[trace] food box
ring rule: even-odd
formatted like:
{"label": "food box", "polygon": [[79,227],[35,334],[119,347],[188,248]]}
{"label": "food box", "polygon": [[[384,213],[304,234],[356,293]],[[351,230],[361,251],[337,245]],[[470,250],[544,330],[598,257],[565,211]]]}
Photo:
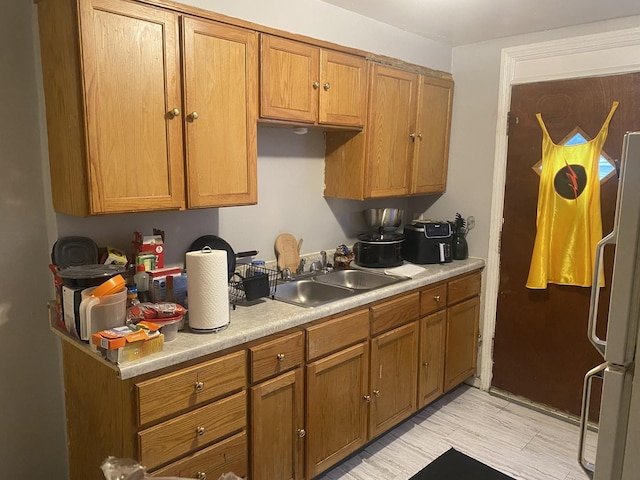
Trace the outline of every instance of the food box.
{"label": "food box", "polygon": [[154,229],[154,235],[144,236],[139,232],[134,232],[134,242],[133,240],[135,254],[136,258],[146,255],[155,255],[155,263],[152,268],[164,268],[164,234],[159,230]]}
{"label": "food box", "polygon": [[101,331],[92,335],[91,342],[107,359],[115,363],[122,363],[139,359],[151,354],[159,352],[163,350],[164,342],[164,336],[158,331],[162,326],[152,322],[142,321],[135,325],[127,325]]}

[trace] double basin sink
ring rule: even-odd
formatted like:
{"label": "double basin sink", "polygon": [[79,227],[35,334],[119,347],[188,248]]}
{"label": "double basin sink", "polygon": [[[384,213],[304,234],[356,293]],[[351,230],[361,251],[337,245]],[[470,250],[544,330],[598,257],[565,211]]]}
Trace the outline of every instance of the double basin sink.
{"label": "double basin sink", "polygon": [[297,279],[277,283],[274,299],[304,307],[315,307],[323,304],[353,296],[368,291],[404,281],[409,279],[408,277],[375,273],[361,270],[337,270],[326,273],[319,273]]}

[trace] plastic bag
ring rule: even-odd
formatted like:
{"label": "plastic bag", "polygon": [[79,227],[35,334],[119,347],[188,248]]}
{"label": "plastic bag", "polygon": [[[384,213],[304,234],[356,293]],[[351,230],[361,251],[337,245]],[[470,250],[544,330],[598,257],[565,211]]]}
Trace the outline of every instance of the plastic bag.
{"label": "plastic bag", "polygon": [[[135,461],[131,459],[123,459],[110,456],[105,459],[100,467],[104,475],[106,480],[190,480],[177,477],[152,477],[146,474],[146,468]],[[242,480],[241,478],[232,473],[225,473],[217,480]]]}

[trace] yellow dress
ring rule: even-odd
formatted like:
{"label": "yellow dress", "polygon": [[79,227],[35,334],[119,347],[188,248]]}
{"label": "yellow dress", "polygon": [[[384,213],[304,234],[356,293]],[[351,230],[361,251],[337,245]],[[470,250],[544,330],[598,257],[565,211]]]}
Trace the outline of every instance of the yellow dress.
{"label": "yellow dress", "polygon": [[[590,287],[592,283],[596,244],[602,239],[602,227],[600,201],[599,157],[607,137],[609,123],[619,103],[614,101],[610,112],[597,136],[584,144],[572,145],[557,145],[551,139],[539,112],[536,116],[543,132],[542,145],[542,169],[539,188],[536,223],[537,232],[526,287],[533,289],[545,289],[549,283]],[[600,271],[600,285],[604,286],[604,276]]]}

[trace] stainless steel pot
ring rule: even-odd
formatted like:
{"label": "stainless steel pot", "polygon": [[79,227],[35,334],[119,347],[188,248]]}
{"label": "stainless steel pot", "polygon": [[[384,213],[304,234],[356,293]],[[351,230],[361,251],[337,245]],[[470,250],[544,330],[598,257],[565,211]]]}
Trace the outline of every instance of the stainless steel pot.
{"label": "stainless steel pot", "polygon": [[371,229],[382,229],[386,231],[392,231],[397,229],[401,225],[403,214],[403,209],[391,208],[376,208],[370,209],[363,210],[363,214],[365,222]]}

